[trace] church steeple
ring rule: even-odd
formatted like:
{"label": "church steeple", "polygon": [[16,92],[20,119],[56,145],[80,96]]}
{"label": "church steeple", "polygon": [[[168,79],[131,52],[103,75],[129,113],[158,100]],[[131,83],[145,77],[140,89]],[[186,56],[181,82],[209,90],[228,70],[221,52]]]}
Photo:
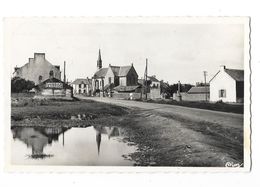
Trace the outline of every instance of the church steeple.
{"label": "church steeple", "polygon": [[99,51],[97,63],[97,68],[100,69],[102,68],[102,62],[101,55],[101,51],[99,48]]}

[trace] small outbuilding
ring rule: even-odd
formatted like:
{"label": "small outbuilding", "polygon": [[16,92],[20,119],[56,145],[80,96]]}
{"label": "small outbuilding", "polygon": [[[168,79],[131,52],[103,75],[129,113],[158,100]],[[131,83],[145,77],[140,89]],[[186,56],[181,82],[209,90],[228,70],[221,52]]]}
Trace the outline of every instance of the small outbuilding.
{"label": "small outbuilding", "polygon": [[235,102],[240,103],[244,101],[244,70],[234,69],[228,69],[224,66],[221,66],[221,68],[210,81],[210,101],[214,102],[218,101],[229,102]]}
{"label": "small outbuilding", "polygon": [[35,98],[55,99],[61,99],[72,100],[73,98],[73,87],[70,86],[64,82],[60,80],[53,77],[52,77],[39,84],[35,87],[36,92],[35,94]]}

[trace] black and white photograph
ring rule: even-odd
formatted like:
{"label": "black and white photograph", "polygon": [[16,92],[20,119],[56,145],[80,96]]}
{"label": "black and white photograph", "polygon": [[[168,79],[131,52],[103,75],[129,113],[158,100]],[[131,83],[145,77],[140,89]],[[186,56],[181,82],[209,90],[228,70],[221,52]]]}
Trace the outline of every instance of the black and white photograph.
{"label": "black and white photograph", "polygon": [[45,166],[56,168],[68,166],[87,169],[112,168],[114,169],[129,168],[151,170],[161,168],[184,170],[191,169],[199,169],[227,171],[248,171],[250,167],[250,83],[249,17],[204,17],[200,18],[184,17],[98,17],[64,18],[30,18],[4,18],[4,51],[5,65],[9,70],[5,79],[8,84],[10,105],[6,131],[6,165],[14,170],[40,169]]}

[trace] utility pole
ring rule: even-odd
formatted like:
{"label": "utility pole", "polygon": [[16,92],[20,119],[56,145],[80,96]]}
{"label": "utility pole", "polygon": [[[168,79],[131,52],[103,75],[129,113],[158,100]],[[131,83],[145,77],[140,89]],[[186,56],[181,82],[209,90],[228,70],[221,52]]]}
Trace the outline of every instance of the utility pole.
{"label": "utility pole", "polygon": [[66,71],[65,73],[66,69],[66,61],[64,61],[64,83],[66,83]]}
{"label": "utility pole", "polygon": [[203,71],[204,76],[204,80],[205,94],[205,101],[207,101],[207,84],[206,86],[207,82],[206,81],[207,71]]}
{"label": "utility pole", "polygon": [[146,62],[145,75],[145,98],[147,101],[147,98],[148,86],[147,81],[147,76],[148,66],[147,68],[148,63],[148,59],[146,57]]}

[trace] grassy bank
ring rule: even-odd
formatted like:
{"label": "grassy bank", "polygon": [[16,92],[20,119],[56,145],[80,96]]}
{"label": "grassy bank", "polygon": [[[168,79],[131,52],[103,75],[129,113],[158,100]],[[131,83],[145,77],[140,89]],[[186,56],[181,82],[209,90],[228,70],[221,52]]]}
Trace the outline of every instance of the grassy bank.
{"label": "grassy bank", "polygon": [[40,100],[32,100],[31,98],[25,99],[20,97],[18,105],[12,104],[11,113],[12,125],[27,124],[37,125],[39,123],[48,125],[52,123],[54,124],[60,123],[68,125],[71,124],[72,119],[74,124],[85,122],[111,116],[120,116],[128,113],[127,109],[120,107],[107,104],[84,100],[82,101],[62,101]]}
{"label": "grassy bank", "polygon": [[144,101],[146,102],[164,104],[175,105],[188,107],[195,108],[211,110],[218,111],[235,113],[242,114],[244,113],[244,105],[242,104],[232,104],[220,102],[213,103],[205,102],[186,101],[182,101],[168,100],[147,100],[149,101]]}

